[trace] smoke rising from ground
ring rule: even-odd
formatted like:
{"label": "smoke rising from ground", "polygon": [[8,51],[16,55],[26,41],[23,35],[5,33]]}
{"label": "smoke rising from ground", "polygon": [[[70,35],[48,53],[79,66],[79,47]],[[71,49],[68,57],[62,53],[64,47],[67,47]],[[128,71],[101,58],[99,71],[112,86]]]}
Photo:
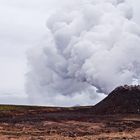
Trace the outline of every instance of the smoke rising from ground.
{"label": "smoke rising from ground", "polygon": [[61,10],[54,12],[47,21],[47,33],[42,42],[35,48],[29,51],[28,52],[28,57],[30,69],[29,73],[27,75],[27,92],[32,103],[39,104],[65,105],[84,104],[91,104],[106,96],[103,94],[108,94],[111,90],[117,86],[124,84],[132,84],[135,80],[139,84],[140,74],[140,61],[139,57],[140,53],[140,29],[137,24],[132,21],[133,16],[133,12],[131,8],[125,0],[79,0],[71,2],[67,6],[67,2],[63,2],[64,6]]}

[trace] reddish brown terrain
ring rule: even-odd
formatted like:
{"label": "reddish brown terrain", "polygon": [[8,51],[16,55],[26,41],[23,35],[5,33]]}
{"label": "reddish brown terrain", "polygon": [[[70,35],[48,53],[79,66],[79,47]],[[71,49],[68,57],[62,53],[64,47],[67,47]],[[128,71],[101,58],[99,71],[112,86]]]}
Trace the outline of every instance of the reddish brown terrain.
{"label": "reddish brown terrain", "polygon": [[56,107],[45,107],[23,106],[12,106],[0,105],[0,140],[18,140],[16,139],[23,140],[120,140],[124,139],[129,140],[140,140],[140,90],[139,86],[127,87],[129,86],[124,86],[116,88],[109,96],[95,106],[79,107],[64,108]]}

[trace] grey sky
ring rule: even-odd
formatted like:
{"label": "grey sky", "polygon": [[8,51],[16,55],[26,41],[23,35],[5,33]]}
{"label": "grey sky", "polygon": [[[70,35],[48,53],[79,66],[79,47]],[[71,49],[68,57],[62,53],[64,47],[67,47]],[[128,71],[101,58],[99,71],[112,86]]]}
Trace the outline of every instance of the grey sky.
{"label": "grey sky", "polygon": [[[36,46],[36,45],[41,39],[46,32],[46,20],[50,13],[55,9],[61,5],[62,0],[58,2],[58,0],[23,0],[0,0],[0,78],[0,103],[24,103],[22,104],[27,103],[26,98],[26,94],[24,93],[25,73],[27,72],[26,51],[31,47]],[[138,0],[128,0],[133,7],[134,9],[134,19],[139,25],[140,23],[140,1]],[[16,97],[18,98],[18,102],[16,101]]]}
{"label": "grey sky", "polygon": [[26,61],[26,50],[30,47],[34,46],[40,39],[45,33],[45,24],[46,18],[48,14],[48,11],[50,11],[50,7],[52,7],[50,2],[45,0],[31,0],[27,2],[28,1],[20,0],[0,0],[0,19],[1,17],[0,24],[0,78],[1,76],[0,85],[0,94],[7,94],[8,92],[8,96],[5,96],[1,98],[3,102],[3,98],[5,97],[5,101],[14,103],[12,98],[15,98],[15,94],[13,95],[15,92],[21,96],[22,98],[24,95],[24,88],[25,76],[24,76],[27,70]]}

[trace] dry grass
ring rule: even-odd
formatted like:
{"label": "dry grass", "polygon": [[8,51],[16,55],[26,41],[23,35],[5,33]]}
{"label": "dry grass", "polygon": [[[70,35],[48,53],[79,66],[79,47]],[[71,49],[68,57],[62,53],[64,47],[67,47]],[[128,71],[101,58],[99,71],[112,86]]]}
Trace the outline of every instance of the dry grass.
{"label": "dry grass", "polygon": [[98,115],[98,116],[91,113],[90,114],[78,111],[77,112],[78,108],[62,108],[40,107],[8,106],[2,105],[4,106],[0,106],[0,140],[114,140],[120,140],[124,139],[135,140],[140,140],[140,115],[133,114],[131,115]]}

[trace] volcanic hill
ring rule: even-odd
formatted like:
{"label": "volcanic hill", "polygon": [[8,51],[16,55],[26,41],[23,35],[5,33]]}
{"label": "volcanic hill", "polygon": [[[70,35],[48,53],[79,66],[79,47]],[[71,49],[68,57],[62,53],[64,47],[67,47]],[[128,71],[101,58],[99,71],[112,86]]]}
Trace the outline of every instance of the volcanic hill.
{"label": "volcanic hill", "polygon": [[95,112],[99,114],[130,114],[140,114],[140,86],[132,86],[124,85],[126,86],[122,86],[118,87],[114,90],[104,99],[93,107],[93,112]]}

